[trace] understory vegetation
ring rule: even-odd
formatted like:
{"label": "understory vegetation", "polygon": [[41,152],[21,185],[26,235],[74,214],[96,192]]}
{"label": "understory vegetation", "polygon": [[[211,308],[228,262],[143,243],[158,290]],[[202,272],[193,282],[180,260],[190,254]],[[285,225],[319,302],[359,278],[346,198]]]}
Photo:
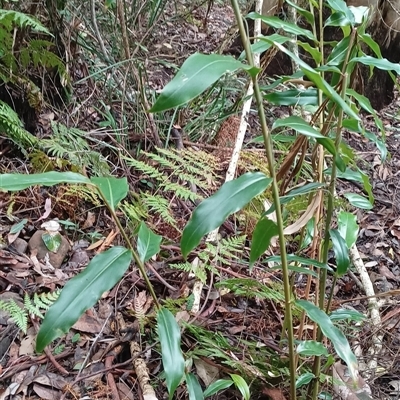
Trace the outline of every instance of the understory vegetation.
{"label": "understory vegetation", "polygon": [[[370,349],[360,345],[360,338],[376,321],[376,299],[372,297],[369,309],[343,307],[346,300],[335,298],[339,290],[356,274],[363,283],[365,267],[356,248],[362,213],[374,209],[372,178],[349,137],[372,145],[381,165],[388,159],[384,123],[366,96],[354,90],[358,68],[378,69],[399,75],[400,66],[382,57],[379,45],[368,32],[372,16],[369,7],[348,7],[343,0],[285,2],[287,14],[280,18],[252,12],[243,20],[247,4],[216,2],[168,2],[164,0],[40,2],[35,6],[3,2],[0,12],[1,57],[0,62],[0,112],[2,160],[0,166],[0,266],[6,266],[0,291],[14,294],[0,299],[0,308],[20,331],[14,340],[19,344],[34,326],[34,356],[44,352],[61,376],[66,368],[73,378],[61,389],[60,398],[82,398],[87,393],[106,399],[122,390],[113,381],[117,374],[137,397],[140,392],[145,399],[174,398],[204,399],[208,397],[294,399],[373,398],[371,385],[382,339],[372,327],[369,333]],[[97,383],[80,378],[101,348],[104,371]],[[278,53],[291,68],[292,74],[270,77],[263,69]],[[244,51],[238,58],[227,54],[230,25],[237,24]],[[89,315],[94,319],[107,302],[109,308],[99,331],[84,330],[82,320]],[[62,365],[54,358],[63,349],[72,349],[76,359]],[[7,387],[12,365],[4,354],[0,378]],[[29,253],[14,248],[17,239],[29,240]],[[130,353],[111,356],[106,341]],[[39,231],[45,257],[30,240]],[[52,264],[64,245],[67,249],[57,268]],[[350,190],[338,191],[341,180],[354,183]],[[335,40],[324,39],[324,30],[334,29]],[[129,368],[134,371],[135,380],[120,373]],[[112,365],[130,360],[129,367],[119,365],[112,374]],[[374,123],[375,131],[366,126],[364,116]],[[249,21],[254,21],[254,34],[248,30]],[[12,279],[5,273],[19,270]],[[256,21],[263,23],[263,35]]]}

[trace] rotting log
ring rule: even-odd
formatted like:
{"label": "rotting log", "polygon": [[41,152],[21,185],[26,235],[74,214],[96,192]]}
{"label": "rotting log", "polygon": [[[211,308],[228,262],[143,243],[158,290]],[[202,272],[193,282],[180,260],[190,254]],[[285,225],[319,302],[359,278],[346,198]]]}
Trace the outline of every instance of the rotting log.
{"label": "rotting log", "polygon": [[[378,43],[383,57],[394,63],[400,62],[400,0],[347,0],[346,3],[350,6],[369,6],[371,9],[371,14],[368,32],[374,40]],[[375,68],[372,77],[370,75],[370,67],[360,65],[358,69],[354,88],[360,93],[364,95],[368,98],[375,109],[379,110],[392,102],[394,95],[394,81],[388,72]],[[270,59],[267,67],[265,71],[266,76],[285,75],[291,74],[291,63],[287,56],[279,52]],[[263,7],[263,14],[268,16],[281,14],[288,5],[283,4],[283,0],[264,0]],[[340,40],[340,29],[330,28],[325,30],[325,41]],[[240,41],[238,37],[231,48],[233,52],[237,52]],[[266,35],[272,32],[265,26],[263,26],[263,34]],[[370,49],[365,49],[366,54],[375,56]],[[249,21],[249,30],[252,32],[253,21]],[[299,21],[299,25],[305,25],[304,21]],[[308,63],[309,61],[305,56],[304,58]]]}

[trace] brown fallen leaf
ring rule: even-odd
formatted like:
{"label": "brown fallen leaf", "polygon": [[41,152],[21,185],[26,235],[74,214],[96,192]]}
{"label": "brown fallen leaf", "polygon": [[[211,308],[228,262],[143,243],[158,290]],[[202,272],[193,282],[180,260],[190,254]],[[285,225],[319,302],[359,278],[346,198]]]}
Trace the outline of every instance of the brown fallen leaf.
{"label": "brown fallen leaf", "polygon": [[281,390],[282,389],[276,388],[265,388],[261,391],[266,395],[272,400],[286,400],[286,399]]}

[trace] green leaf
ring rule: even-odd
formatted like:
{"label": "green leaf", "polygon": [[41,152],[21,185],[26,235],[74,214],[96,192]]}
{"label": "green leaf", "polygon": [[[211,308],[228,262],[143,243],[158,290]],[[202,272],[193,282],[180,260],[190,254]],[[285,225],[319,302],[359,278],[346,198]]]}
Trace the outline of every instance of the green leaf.
{"label": "green leaf", "polygon": [[311,382],[311,380],[315,378],[315,376],[314,374],[310,372],[303,373],[305,374],[300,375],[296,381],[296,387],[297,389],[301,387],[302,386],[306,385]]}
{"label": "green leaf", "polygon": [[9,232],[11,235],[15,234],[20,233],[22,229],[23,229],[25,225],[28,221],[28,219],[24,218],[19,222],[11,227]]}
{"label": "green leaf", "polygon": [[387,155],[387,148],[385,144],[382,140],[377,137],[375,133],[366,130],[362,132],[366,138],[376,145],[376,146],[380,152],[380,154],[382,162],[386,161]]}
{"label": "green leaf", "polygon": [[355,112],[341,97],[335,90],[332,86],[331,86],[322,78],[320,73],[303,61],[300,57],[293,53],[277,42],[273,42],[276,47],[281,51],[287,55],[292,59],[297,62],[301,70],[315,85],[319,89],[330,99],[339,105],[348,116],[360,121],[360,117]]}
{"label": "green leaf", "polygon": [[371,183],[368,175],[359,169],[360,175],[361,177],[364,190],[367,192],[370,204],[372,205],[374,202],[374,198],[372,190],[372,185]]}
{"label": "green leaf", "polygon": [[224,183],[220,189],[213,195],[209,198],[205,200],[196,208],[191,217],[183,232],[181,242],[181,250],[184,258],[199,244],[202,237],[206,234],[219,227],[226,219],[230,215],[241,209],[250,202],[253,198],[261,193],[268,187],[272,180],[260,172],[251,173],[249,172],[234,180]]}
{"label": "green leaf", "polygon": [[275,222],[267,218],[262,218],[258,221],[253,233],[250,254],[250,262],[249,266],[250,272],[256,260],[266,251],[270,244],[271,239],[279,234],[278,228]]}
{"label": "green leaf", "polygon": [[[255,54],[262,53],[268,50],[272,45],[270,41],[268,41],[262,40],[266,37],[262,35],[261,35],[257,37],[259,40],[251,45],[252,52]],[[290,38],[286,36],[284,36],[277,34],[274,34],[267,36],[271,40],[273,40],[283,44],[290,40]],[[240,55],[239,60],[245,60],[246,56],[246,54],[244,50]]]}
{"label": "green leaf", "polygon": [[351,25],[354,25],[355,21],[353,13],[351,12],[346,3],[344,0],[328,0],[326,1],[328,5],[332,10],[335,14],[337,12],[343,14],[346,19],[348,20]]}
{"label": "green leaf", "polygon": [[305,340],[307,341],[302,341],[298,344],[297,349],[297,353],[298,353],[305,356],[328,356],[329,354],[325,346],[320,342],[313,340]]}
{"label": "green leaf", "polygon": [[341,235],[345,240],[347,248],[350,249],[354,245],[356,241],[358,236],[359,228],[357,222],[357,217],[351,213],[347,212],[341,211],[338,216],[338,229]]}
{"label": "green leaf", "polygon": [[163,111],[185,104],[199,95],[226,73],[235,71],[240,68],[248,69],[248,66],[232,58],[234,57],[215,54],[205,55],[197,53],[190,56],[183,64],[175,77],[164,88],[150,111],[154,113]]}
{"label": "green leaf", "polygon": [[345,239],[340,235],[339,231],[335,229],[335,230],[331,229],[329,231],[335,255],[337,268],[336,271],[337,276],[340,277],[344,275],[347,272],[350,265],[349,251],[346,245]]}
{"label": "green leaf", "polygon": [[225,389],[229,387],[233,384],[233,381],[228,379],[219,379],[211,384],[204,392],[204,397],[206,398],[213,395],[218,393],[220,391]]}
{"label": "green leaf", "polygon": [[306,29],[301,28],[297,25],[289,22],[284,21],[277,17],[272,16],[268,17],[269,16],[264,16],[255,12],[252,12],[247,15],[248,18],[253,19],[259,19],[267,25],[277,29],[281,29],[286,32],[290,34],[300,36],[304,36],[313,41],[316,41],[316,39],[312,32]]}
{"label": "green leaf", "polygon": [[[288,254],[287,257],[288,262],[295,262],[299,264],[306,265],[311,265],[317,268],[324,269],[329,269],[327,265],[328,264],[322,263],[314,259],[299,256],[292,254]],[[267,258],[264,262],[266,263],[273,262],[281,262],[281,256],[272,256]]]}
{"label": "green leaf", "polygon": [[128,192],[129,188],[127,181],[127,178],[101,177],[94,177],[90,179],[98,188],[98,189],[104,197],[113,210],[115,211],[120,201],[125,198]]}
{"label": "green leaf", "polygon": [[357,32],[359,36],[363,41],[366,45],[367,44],[369,48],[373,51],[376,56],[380,59],[382,58],[382,55],[380,47],[378,43],[374,40],[372,38],[370,34],[366,34],[365,32],[361,33],[359,31]]}
{"label": "green leaf", "polygon": [[148,228],[144,222],[141,222],[140,227],[138,232],[137,249],[140,258],[142,262],[148,261],[151,257],[159,252],[162,239],[162,237],[154,233]]}
{"label": "green leaf", "polygon": [[367,317],[361,313],[355,310],[347,309],[339,309],[332,311],[330,315],[329,316],[332,321],[336,321],[349,320],[356,322],[360,322],[365,320]]}
{"label": "green leaf", "polygon": [[334,47],[327,60],[328,65],[333,65],[338,66],[342,64],[346,57],[347,51],[348,53],[348,48],[350,41],[350,37],[345,37]]}
{"label": "green leaf", "polygon": [[45,245],[48,250],[56,254],[62,242],[62,238],[60,234],[58,233],[53,234],[46,232],[42,234],[42,239]]}
{"label": "green leaf", "polygon": [[316,64],[320,64],[322,62],[322,58],[321,53],[318,48],[313,47],[313,46],[306,42],[298,41],[298,45],[311,55]]}
{"label": "green leaf", "polygon": [[250,392],[249,387],[245,380],[244,381],[243,377],[235,374],[230,374],[231,377],[235,385],[240,392],[244,400],[250,400]]}
{"label": "green leaf", "polygon": [[[291,271],[306,275],[310,275],[316,278],[318,277],[318,274],[315,272],[309,269],[301,267],[294,265],[290,265],[286,268]],[[283,267],[280,265],[278,266],[276,266],[269,269],[271,270],[279,270]]]}
{"label": "green leaf", "polygon": [[334,13],[326,19],[324,25],[324,27],[332,26],[337,27],[339,26],[342,27],[348,26],[354,24],[354,15],[353,17],[353,21],[349,20],[344,14],[340,13]]}
{"label": "green leaf", "polygon": [[132,253],[127,249],[123,247],[113,247],[103,253],[96,255],[84,270],[67,282],[60,295],[53,305],[48,310],[39,331],[36,342],[36,351],[41,352],[53,340],[68,332],[71,327],[85,311],[94,305],[102,295],[106,291],[112,288],[122,277],[125,272],[128,268],[132,259]]}
{"label": "green leaf", "polygon": [[363,56],[359,57],[356,57],[350,60],[351,63],[357,63],[357,62],[361,63],[365,65],[376,67],[382,70],[390,71],[394,71],[398,74],[400,74],[400,65],[397,63],[393,63],[386,59],[387,58],[378,59],[374,57],[368,56]]}
{"label": "green leaf", "polygon": [[310,319],[318,324],[323,334],[332,342],[337,354],[347,365],[354,381],[357,381],[358,373],[357,375],[358,367],[357,359],[352,350],[345,336],[338,328],[334,326],[331,320],[327,314],[309,301],[303,300],[297,300],[296,304],[306,311],[307,314]]}
{"label": "green leaf", "polygon": [[172,399],[176,389],[180,383],[184,375],[185,371],[184,372],[185,365],[180,344],[181,339],[180,328],[171,312],[165,308],[161,308],[157,314],[157,323],[160,342],[161,346],[163,366],[170,400]]}
{"label": "green leaf", "polygon": [[315,24],[314,23],[314,14],[309,11],[305,9],[300,7],[297,3],[287,0],[286,1],[286,3],[290,5],[292,7],[297,10],[298,14],[304,17],[307,22],[311,25]]}
{"label": "green leaf", "polygon": [[279,127],[288,127],[308,137],[315,138],[317,142],[324,146],[332,155],[336,155],[336,151],[334,143],[332,140],[326,137],[301,118],[296,116],[292,116],[284,119],[279,119],[274,122],[272,129],[273,130]]}
{"label": "green leaf", "polygon": [[354,193],[345,193],[344,195],[353,206],[359,208],[368,210],[373,208],[373,206],[369,200],[362,196]]}
{"label": "green leaf", "polygon": [[289,106],[294,105],[300,106],[311,105],[318,106],[318,91],[312,88],[311,89],[303,90],[295,89],[285,90],[281,92],[272,92],[265,95],[264,98],[269,102],[273,104]]}
{"label": "green leaf", "polygon": [[[295,255],[289,254],[291,255],[287,255],[287,259],[289,263],[288,268],[289,270],[317,277],[318,276],[315,272],[310,269],[305,268],[297,266],[299,264],[309,266],[313,266],[319,268],[331,270],[332,269],[325,264],[313,259],[302,257]],[[264,263],[275,262],[281,263],[281,256],[272,256],[263,261]],[[281,269],[281,265],[270,268],[274,270]],[[292,265],[293,262],[297,265]]]}
{"label": "green leaf", "polygon": [[0,189],[8,191],[17,191],[22,190],[34,185],[51,186],[62,183],[68,183],[77,184],[81,183],[90,184],[91,182],[88,178],[80,174],[71,172],[56,172],[52,171],[50,172],[35,174],[4,174],[0,175]]}
{"label": "green leaf", "polygon": [[189,396],[189,400],[202,400],[204,399],[204,395],[201,387],[196,377],[196,376],[191,373],[187,373],[189,374],[186,374],[186,380]]}

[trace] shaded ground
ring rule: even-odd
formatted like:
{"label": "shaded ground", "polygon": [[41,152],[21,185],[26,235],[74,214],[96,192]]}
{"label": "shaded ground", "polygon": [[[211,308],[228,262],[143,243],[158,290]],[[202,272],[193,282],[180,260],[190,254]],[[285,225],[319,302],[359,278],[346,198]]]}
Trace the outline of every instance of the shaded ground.
{"label": "shaded ground", "polygon": [[[32,344],[39,324],[37,317],[31,317],[26,335],[22,333],[4,312],[0,312],[0,379],[2,386],[1,398],[59,399],[64,398],[131,399],[140,397],[136,372],[133,368],[129,346],[131,341],[138,341],[160,399],[167,392],[159,373],[161,366],[159,348],[154,338],[154,311],[143,281],[136,270],[130,270],[117,286],[104,296],[96,307],[86,312],[66,337],[57,341],[47,355],[35,355]],[[198,314],[192,316],[186,309],[186,294],[191,291],[195,279],[188,273],[174,268],[174,263],[183,262],[180,252],[178,234],[154,215],[151,227],[170,240],[162,245],[162,255],[148,264],[149,277],[160,299],[181,301],[180,318],[190,323],[184,333],[182,346],[187,357],[193,359],[195,371],[205,383],[217,374],[239,373],[261,378],[252,388],[253,398],[265,398],[267,393],[273,400],[282,400],[281,391],[272,392],[270,386],[278,388],[285,385],[286,352],[280,345],[282,320],[281,295],[278,290],[279,272],[269,272],[261,262],[255,266],[249,286],[232,283],[231,292],[219,297],[213,285],[217,279],[217,272],[224,279],[249,277],[248,270],[239,259],[232,258],[228,266],[215,264],[216,273],[208,272],[208,284],[203,293],[203,306]],[[0,300],[14,299],[16,303],[22,305],[24,293],[51,293],[83,269],[94,255],[113,245],[119,244],[120,239],[110,218],[88,193],[84,198],[66,187],[46,188],[36,187],[13,195],[0,193],[0,233],[4,241],[0,250]],[[376,201],[374,209],[358,214],[361,229],[358,246],[378,291],[397,290],[400,281],[399,258],[400,219],[398,168],[400,164],[397,101],[380,113],[387,129],[387,145],[391,157],[382,164],[376,147],[354,135],[345,139],[355,148],[361,166],[370,176]],[[166,24],[159,32],[159,38],[149,48],[151,52],[149,82],[154,89],[162,88],[175,71],[157,61],[161,59],[180,64],[187,55],[195,51],[210,52],[216,50],[233,16],[215,5],[209,19],[206,31],[199,25],[182,20]],[[380,359],[386,370],[372,382],[378,399],[399,398],[394,381],[398,382],[399,306],[393,301],[382,312],[385,346]],[[48,216],[46,211],[51,211],[50,217],[68,221],[63,227],[63,234],[68,242],[67,254],[51,260],[51,266],[40,258],[41,242],[35,241],[35,234]],[[347,276],[339,284],[339,290],[335,295],[335,302],[363,295],[356,281]],[[195,205],[176,201],[175,215],[182,229]],[[12,171],[24,171],[26,162],[10,153],[2,167]],[[234,139],[232,131],[222,129],[213,146],[226,147]],[[82,113],[82,129],[96,127],[96,115]],[[143,178],[130,169],[126,173],[132,187],[139,188]],[[238,221],[229,220],[221,231],[226,238],[235,233]],[[361,190],[352,183],[343,180],[338,189],[339,196],[348,191]],[[216,154],[220,166],[215,182],[216,188],[224,175],[224,155]],[[18,235],[12,234],[12,226],[26,217],[26,222]],[[142,315],[149,315],[150,322],[140,331],[138,309]],[[363,327],[364,347],[368,349],[371,330],[368,326]],[[230,390],[214,398],[241,398],[238,392]],[[366,310],[366,301],[354,301],[351,305],[362,311]],[[287,110],[270,109],[270,117],[278,117]],[[87,86],[78,87],[77,96],[87,97]],[[197,17],[202,22],[205,10],[200,8]],[[304,282],[299,279],[298,294],[300,298]],[[176,398],[185,398],[185,393],[181,387]],[[239,245],[240,250],[248,251],[245,242]],[[371,120],[365,123],[377,132]],[[229,126],[237,126],[237,120],[232,119]],[[3,141],[0,151],[9,145]],[[206,148],[211,154],[216,148]],[[202,346],[198,342],[199,337],[203,338]],[[270,376],[267,382],[261,376]],[[361,334],[355,329],[354,336]],[[175,201],[173,195],[168,200]]]}

